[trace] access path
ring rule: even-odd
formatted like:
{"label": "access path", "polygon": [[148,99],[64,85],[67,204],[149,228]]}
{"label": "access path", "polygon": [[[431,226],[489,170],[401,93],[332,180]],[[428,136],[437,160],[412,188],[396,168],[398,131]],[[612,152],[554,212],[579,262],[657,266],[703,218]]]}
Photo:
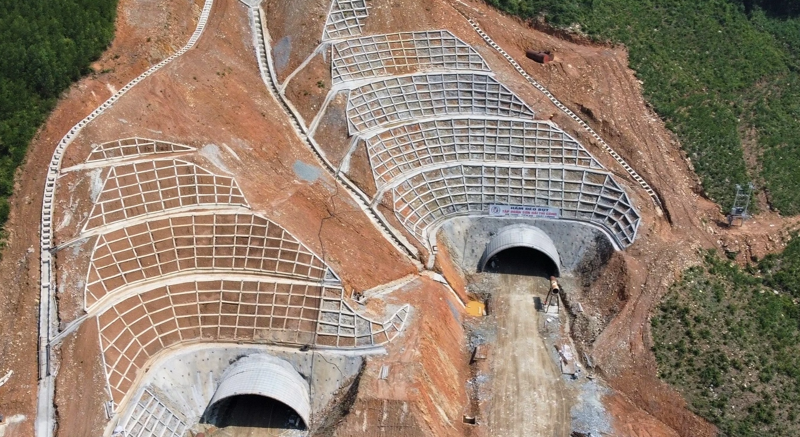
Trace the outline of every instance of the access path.
{"label": "access path", "polygon": [[490,435],[508,436],[555,437],[569,437],[571,429],[570,409],[572,402],[560,372],[539,331],[544,316],[535,309],[534,296],[544,300],[550,283],[543,277],[503,274],[487,274],[488,283],[493,287],[492,306],[497,325],[497,339],[492,348],[492,401],[489,413]]}

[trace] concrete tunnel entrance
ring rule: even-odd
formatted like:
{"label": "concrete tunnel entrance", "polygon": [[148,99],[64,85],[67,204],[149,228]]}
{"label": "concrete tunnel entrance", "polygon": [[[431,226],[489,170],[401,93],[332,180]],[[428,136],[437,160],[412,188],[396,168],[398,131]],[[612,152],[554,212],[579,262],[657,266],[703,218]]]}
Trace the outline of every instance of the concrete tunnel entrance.
{"label": "concrete tunnel entrance", "polygon": [[478,265],[478,271],[547,277],[560,275],[560,262],[559,255],[551,238],[543,231],[535,226],[523,224],[514,224],[500,229],[489,241]]}
{"label": "concrete tunnel entrance", "polygon": [[308,384],[289,362],[269,355],[258,354],[241,358],[227,369],[203,416],[203,422],[214,425],[219,428],[232,427],[277,429],[307,429],[311,410]]}

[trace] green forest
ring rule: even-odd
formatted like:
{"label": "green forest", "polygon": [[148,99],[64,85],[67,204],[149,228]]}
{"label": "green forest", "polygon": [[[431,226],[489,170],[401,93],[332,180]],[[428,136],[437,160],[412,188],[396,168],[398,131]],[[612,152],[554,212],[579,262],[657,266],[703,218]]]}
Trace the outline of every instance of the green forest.
{"label": "green forest", "polygon": [[[800,1],[794,0],[485,0],[490,4],[527,19],[543,20],[553,26],[576,30],[598,40],[622,43],[629,49],[631,66],[644,83],[645,96],[671,129],[676,133],[702,181],[705,193],[725,211],[730,208],[737,183],[755,182],[756,186],[766,192],[770,206],[785,215],[800,214],[800,54]],[[755,157],[756,165],[748,167],[747,156]],[[744,145],[751,153],[746,155]]]}
{"label": "green forest", "polygon": [[83,75],[89,72],[90,63],[98,58],[113,38],[117,0],[0,0],[0,100],[0,227],[6,222],[9,212],[8,196],[12,195],[15,171],[24,159],[28,145],[63,91]]}
{"label": "green forest", "polygon": [[722,436],[741,437],[792,437],[800,435],[800,309],[796,303],[800,295],[800,238],[795,236],[783,254],[769,256],[743,269],[712,251],[706,253],[704,265],[688,270],[667,295],[651,319],[654,348],[661,377],[681,391],[696,412],[719,426]]}

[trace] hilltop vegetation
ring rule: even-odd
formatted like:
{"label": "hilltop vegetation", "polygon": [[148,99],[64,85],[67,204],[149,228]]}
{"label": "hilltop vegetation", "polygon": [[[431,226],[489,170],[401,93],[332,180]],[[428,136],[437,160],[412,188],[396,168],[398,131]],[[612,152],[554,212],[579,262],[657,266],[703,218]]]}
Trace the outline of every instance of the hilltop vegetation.
{"label": "hilltop vegetation", "polygon": [[658,363],[660,376],[679,389],[697,413],[715,423],[725,436],[738,437],[782,436],[791,437],[800,435],[800,308],[795,304],[800,295],[800,239],[796,236],[782,255],[772,255],[746,269],[742,269],[710,252],[705,255],[705,265],[688,270],[681,281],[675,284],[651,319],[655,353]]}
{"label": "hilltop vegetation", "polygon": [[[708,196],[726,210],[731,206],[735,184],[753,181],[766,192],[770,205],[785,215],[800,214],[800,61],[800,2],[792,0],[487,0],[490,4],[525,18],[543,17],[550,25],[578,29],[594,38],[624,43],[629,49],[631,66],[644,83],[645,97],[678,136],[692,161]],[[748,156],[755,164],[748,167]]]}
{"label": "hilltop vegetation", "polygon": [[89,64],[97,58],[113,39],[117,0],[0,0],[0,100],[0,227],[6,222],[9,211],[7,199],[13,192],[14,173],[24,158],[29,142],[54,106],[58,97],[70,84],[89,71]]}

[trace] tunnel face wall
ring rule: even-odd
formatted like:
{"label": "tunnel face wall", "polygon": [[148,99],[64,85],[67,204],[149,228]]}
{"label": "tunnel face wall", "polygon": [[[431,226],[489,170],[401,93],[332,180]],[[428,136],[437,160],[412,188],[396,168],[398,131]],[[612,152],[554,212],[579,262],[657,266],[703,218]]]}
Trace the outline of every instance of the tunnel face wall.
{"label": "tunnel face wall", "polygon": [[478,268],[479,271],[484,271],[486,265],[494,256],[507,249],[515,247],[526,247],[539,251],[551,259],[556,267],[556,275],[560,275],[561,265],[559,254],[551,238],[542,230],[534,226],[526,224],[512,224],[499,230],[497,234],[489,240],[485,250],[479,261]]}
{"label": "tunnel face wall", "polygon": [[563,220],[538,220],[496,217],[457,217],[444,223],[439,230],[437,244],[446,246],[452,262],[465,274],[476,273],[489,242],[505,227],[517,224],[527,224],[540,229],[551,239],[559,257],[560,276],[581,276],[587,272],[605,264],[615,249],[607,234],[598,229],[583,223]]}
{"label": "tunnel face wall", "polygon": [[[138,435],[138,431],[149,424],[158,423],[158,427],[152,430],[153,435],[172,435],[163,431],[169,423],[181,422],[190,428],[202,421],[219,386],[228,374],[232,364],[241,361],[242,357],[267,354],[290,364],[302,377],[314,382],[310,390],[312,415],[317,413],[324,414],[338,398],[338,394],[346,390],[359,372],[364,360],[363,356],[329,353],[324,351],[306,352],[287,348],[242,344],[198,343],[159,354],[153,362],[152,367],[142,378],[140,388],[132,397],[131,401],[121,406],[120,422],[113,422],[106,435],[110,435],[113,428],[118,425],[126,430],[126,435]],[[147,409],[148,405],[162,405],[162,409]]]}
{"label": "tunnel face wall", "polygon": [[236,362],[226,371],[220,384],[210,402],[210,407],[222,400],[239,395],[256,395],[274,399],[290,407],[303,419],[307,427],[309,423],[311,409],[308,383],[301,376],[287,361],[267,355],[258,354],[245,357]]}

